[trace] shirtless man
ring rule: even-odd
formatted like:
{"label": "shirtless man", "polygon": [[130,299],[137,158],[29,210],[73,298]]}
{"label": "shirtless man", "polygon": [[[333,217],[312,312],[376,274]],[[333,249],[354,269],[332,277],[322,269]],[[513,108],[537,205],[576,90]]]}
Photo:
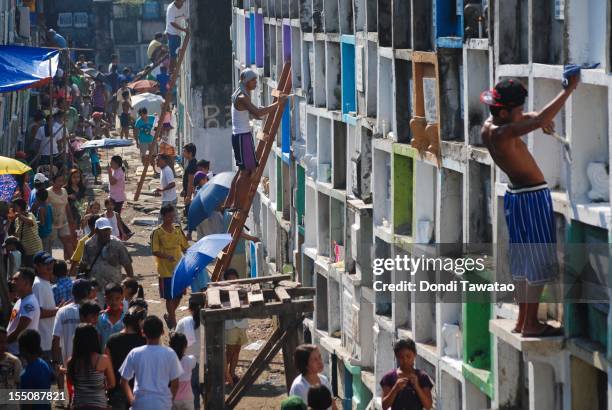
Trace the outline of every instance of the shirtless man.
{"label": "shirtless man", "polygon": [[528,92],[518,80],[504,80],[497,84],[493,90],[482,92],[481,101],[489,106],[492,115],[485,122],[481,131],[483,141],[495,162],[508,176],[511,182],[504,198],[505,213],[510,239],[510,268],[513,279],[518,282],[517,291],[519,306],[519,316],[513,333],[521,333],[525,337],[555,336],[562,334],[561,330],[539,322],[537,316],[539,300],[545,284],[554,280],[557,276],[556,241],[556,231],[551,196],[543,174],[521,137],[541,128],[548,133],[552,133],[554,125],[553,120],[579,83],[579,75],[569,78],[567,87],[540,112],[524,113],[523,108]]}

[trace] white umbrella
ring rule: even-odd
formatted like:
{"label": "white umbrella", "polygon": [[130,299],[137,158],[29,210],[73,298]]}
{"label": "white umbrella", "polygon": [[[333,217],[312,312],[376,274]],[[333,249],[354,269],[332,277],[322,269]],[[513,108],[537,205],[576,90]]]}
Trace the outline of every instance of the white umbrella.
{"label": "white umbrella", "polygon": [[164,102],[164,98],[158,95],[150,93],[143,93],[131,97],[133,109],[133,114],[136,119],[138,116],[138,111],[143,107],[147,108],[148,114],[152,115],[156,114],[161,115],[161,107]]}

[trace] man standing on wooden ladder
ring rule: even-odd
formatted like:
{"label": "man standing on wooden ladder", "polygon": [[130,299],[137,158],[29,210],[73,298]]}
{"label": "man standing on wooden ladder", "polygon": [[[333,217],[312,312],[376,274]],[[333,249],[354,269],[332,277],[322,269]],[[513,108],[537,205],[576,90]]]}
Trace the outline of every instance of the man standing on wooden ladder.
{"label": "man standing on wooden ladder", "polygon": [[171,60],[170,69],[170,74],[172,74],[176,66],[176,62],[178,55],[178,51],[181,45],[181,32],[188,33],[188,29],[182,25],[188,19],[188,11],[185,5],[185,0],[176,0],[169,4],[167,9],[166,22],[166,31]]}
{"label": "man standing on wooden ladder", "polygon": [[233,92],[231,109],[232,123],[232,144],[235,158],[239,171],[234,178],[230,191],[223,208],[231,212],[236,212],[244,210],[248,207],[246,202],[248,201],[249,183],[254,171],[258,165],[250,122],[250,115],[259,120],[275,110],[280,103],[286,99],[287,95],[280,95],[278,101],[266,107],[257,107],[251,102],[250,94],[257,86],[257,73],[248,67],[241,72],[239,87]]}

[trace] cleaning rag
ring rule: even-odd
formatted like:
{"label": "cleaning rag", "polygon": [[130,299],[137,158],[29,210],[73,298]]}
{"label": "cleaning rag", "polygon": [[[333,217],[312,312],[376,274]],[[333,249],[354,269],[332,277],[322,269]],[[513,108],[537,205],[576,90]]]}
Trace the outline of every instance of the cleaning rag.
{"label": "cleaning rag", "polygon": [[562,84],[565,89],[568,86],[570,78],[580,74],[582,69],[593,69],[599,67],[599,62],[594,64],[586,64],[580,65],[572,64],[564,66],[563,79]]}

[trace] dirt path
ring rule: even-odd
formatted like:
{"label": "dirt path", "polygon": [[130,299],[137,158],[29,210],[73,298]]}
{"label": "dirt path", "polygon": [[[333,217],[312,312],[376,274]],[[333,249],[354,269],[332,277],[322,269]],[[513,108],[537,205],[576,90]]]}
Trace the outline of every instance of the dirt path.
{"label": "dirt path", "polygon": [[[137,148],[133,147],[101,152],[101,164],[104,171],[111,155],[121,155],[128,165],[126,188],[128,201],[121,216],[135,234],[126,244],[133,259],[133,265],[136,278],[144,286],[145,298],[149,304],[149,314],[157,315],[161,318],[165,312],[165,306],[159,294],[155,264],[150,251],[150,235],[155,226],[154,224],[147,226],[135,225],[136,220],[153,222],[157,217],[161,200],[150,193],[158,186],[158,178],[154,178],[151,167],[144,183],[142,194],[137,202],[132,201],[142,169]],[[282,398],[286,397],[282,353],[279,353],[268,368],[259,378],[256,385],[252,387],[236,409],[263,410],[279,409]],[[251,320],[247,332],[249,343],[267,339],[268,335],[272,333],[272,320]],[[258,352],[242,350],[237,372],[240,377]],[[102,180],[103,184],[95,186],[90,182],[89,186],[93,186],[96,199],[102,203],[106,196],[107,174],[103,172]],[[177,313],[177,320],[187,315],[188,297],[183,297]],[[61,249],[54,249],[54,256],[62,257]],[[177,173],[177,190],[181,185],[180,174]],[[179,210],[182,215],[183,202],[179,200]],[[167,329],[162,342],[167,343]]]}

